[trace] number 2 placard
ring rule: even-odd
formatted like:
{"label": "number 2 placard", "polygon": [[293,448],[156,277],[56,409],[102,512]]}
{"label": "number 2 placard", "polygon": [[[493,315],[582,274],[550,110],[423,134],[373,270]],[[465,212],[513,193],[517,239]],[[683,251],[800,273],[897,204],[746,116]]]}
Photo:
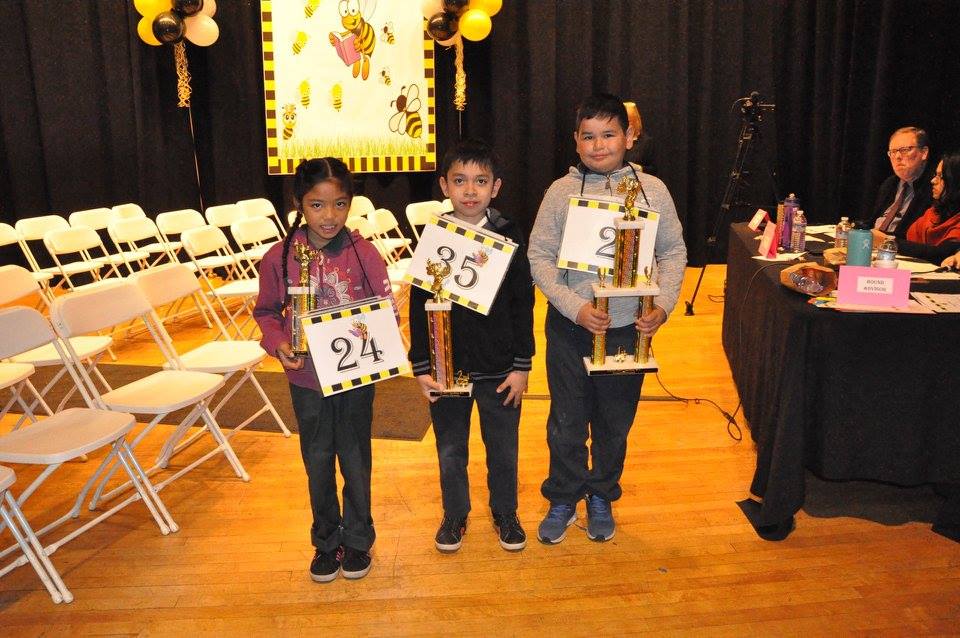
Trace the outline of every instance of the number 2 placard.
{"label": "number 2 placard", "polygon": [[387,299],[369,299],[356,304],[314,312],[303,317],[304,329],[323,395],[328,396],[399,375],[409,370],[407,356],[391,301]]}
{"label": "number 2 placard", "polygon": [[[561,268],[597,273],[600,268],[613,268],[616,233],[614,223],[616,219],[623,217],[625,209],[621,203],[580,197],[571,197],[558,255],[557,265]],[[636,207],[636,215],[645,222],[641,234],[638,256],[639,271],[652,264],[659,217],[657,212]]]}
{"label": "number 2 placard", "polygon": [[450,274],[443,282],[444,297],[454,302],[486,315],[491,307],[517,247],[515,243],[498,235],[484,232],[469,224],[459,223],[446,218],[434,218],[425,227],[405,276],[405,280],[419,287],[430,291],[434,279],[426,272],[427,260],[447,262],[451,268]]}

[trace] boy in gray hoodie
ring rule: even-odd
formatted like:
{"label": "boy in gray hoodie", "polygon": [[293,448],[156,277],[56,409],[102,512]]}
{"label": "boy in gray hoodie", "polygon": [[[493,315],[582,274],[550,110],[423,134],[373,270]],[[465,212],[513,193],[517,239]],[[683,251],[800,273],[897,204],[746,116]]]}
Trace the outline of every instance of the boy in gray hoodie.
{"label": "boy in gray hoodie", "polygon": [[[677,302],[686,264],[686,250],[673,199],[662,181],[623,161],[625,153],[631,146],[633,137],[622,100],[610,94],[598,94],[584,100],[577,109],[574,137],[580,164],[547,188],[530,236],[528,253],[533,279],[549,301],[545,330],[547,346],[546,363],[551,405],[547,423],[547,437],[550,454],[549,475],[540,490],[550,503],[550,510],[538,528],[538,537],[542,543],[555,544],[564,540],[567,527],[576,520],[576,503],[586,497],[589,539],[600,541],[610,540],[616,531],[610,503],[622,496],[619,481],[623,470],[627,438],[638,404],[643,375],[587,376],[582,359],[591,353],[592,335],[606,333],[608,353],[622,347],[631,351],[637,330],[650,336],[664,323]],[[651,312],[637,318],[638,298],[610,297],[608,313],[594,309],[591,284],[598,280],[594,274],[558,268],[557,259],[571,195],[616,197],[617,185],[625,175],[637,179],[642,187],[636,204],[660,213],[654,252],[656,277],[660,290]],[[585,446],[589,435],[591,448]]]}

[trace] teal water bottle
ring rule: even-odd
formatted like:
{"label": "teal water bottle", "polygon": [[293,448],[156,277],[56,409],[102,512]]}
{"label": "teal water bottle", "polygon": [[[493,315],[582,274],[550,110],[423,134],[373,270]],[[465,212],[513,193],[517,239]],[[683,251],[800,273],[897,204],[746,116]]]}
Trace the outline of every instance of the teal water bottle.
{"label": "teal water bottle", "polygon": [[873,236],[867,221],[858,220],[848,234],[847,256],[846,265],[855,266],[870,266],[871,262]]}

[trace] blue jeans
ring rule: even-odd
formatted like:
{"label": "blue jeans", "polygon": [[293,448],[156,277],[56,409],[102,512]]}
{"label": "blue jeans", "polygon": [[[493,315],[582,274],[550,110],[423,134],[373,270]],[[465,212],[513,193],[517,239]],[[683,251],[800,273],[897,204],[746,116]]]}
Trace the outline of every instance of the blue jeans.
{"label": "blue jeans", "polygon": [[[371,452],[371,428],[374,385],[364,386],[325,398],[318,391],[290,384],[290,393],[299,428],[301,452],[306,471],[312,512],[311,541],[318,550],[329,552],[342,545],[364,551],[369,550],[375,539],[371,510],[370,484],[372,463]],[[338,498],[335,470],[338,459],[343,479],[343,504],[342,515]]]}
{"label": "blue jeans", "polygon": [[[587,376],[583,360],[592,350],[592,334],[566,318],[549,305],[546,321],[546,366],[551,402],[547,425],[547,438],[550,454],[549,475],[541,487],[541,492],[551,503],[574,504],[590,493],[611,501],[618,499],[622,493],[619,483],[626,454],[627,438],[637,410],[644,375]],[[616,352],[619,346],[632,353],[636,332],[633,325],[607,330],[607,353]],[[591,443],[588,451],[586,443],[589,436]]]}
{"label": "blue jeans", "polygon": [[498,513],[511,514],[517,510],[517,467],[520,408],[502,405],[509,391],[495,392],[502,380],[474,381],[472,397],[443,397],[429,406],[436,440],[440,471],[440,480],[444,513],[452,518],[466,516],[471,509],[467,469],[469,454],[468,447],[472,406],[476,402],[480,418],[480,429],[486,452],[487,478],[490,508]]}

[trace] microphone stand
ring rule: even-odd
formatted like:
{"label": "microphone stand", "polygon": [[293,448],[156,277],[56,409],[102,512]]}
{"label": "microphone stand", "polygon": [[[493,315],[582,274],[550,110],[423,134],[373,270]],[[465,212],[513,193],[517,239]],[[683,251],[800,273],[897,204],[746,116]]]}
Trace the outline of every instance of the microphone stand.
{"label": "microphone stand", "polygon": [[718,243],[718,235],[733,205],[743,203],[736,200],[742,187],[746,173],[743,169],[754,142],[760,135],[759,124],[762,120],[762,110],[773,110],[775,105],[761,103],[759,92],[754,92],[748,97],[739,99],[735,104],[740,103],[742,123],[738,139],[738,145],[733,169],[730,173],[725,191],[712,233],[707,239],[707,254],[691,299],[686,304],[685,316],[694,316],[694,304],[707,267]]}

